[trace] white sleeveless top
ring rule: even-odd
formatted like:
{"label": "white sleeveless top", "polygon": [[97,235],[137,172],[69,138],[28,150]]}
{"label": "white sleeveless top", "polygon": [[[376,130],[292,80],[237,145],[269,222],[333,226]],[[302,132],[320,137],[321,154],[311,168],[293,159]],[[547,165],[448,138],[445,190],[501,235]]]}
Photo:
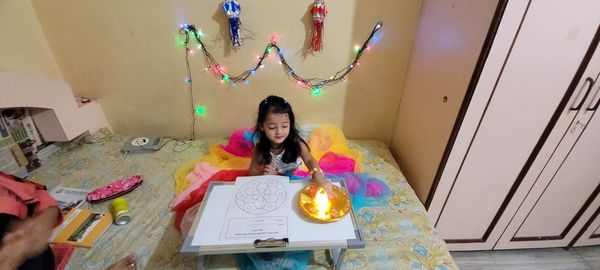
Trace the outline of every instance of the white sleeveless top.
{"label": "white sleeveless top", "polygon": [[300,156],[297,158],[295,162],[288,163],[284,163],[282,160],[283,155],[285,151],[285,148],[282,152],[276,155],[270,152],[271,156],[271,164],[277,168],[278,172],[282,174],[286,174],[291,171],[299,169],[303,164],[303,162]]}

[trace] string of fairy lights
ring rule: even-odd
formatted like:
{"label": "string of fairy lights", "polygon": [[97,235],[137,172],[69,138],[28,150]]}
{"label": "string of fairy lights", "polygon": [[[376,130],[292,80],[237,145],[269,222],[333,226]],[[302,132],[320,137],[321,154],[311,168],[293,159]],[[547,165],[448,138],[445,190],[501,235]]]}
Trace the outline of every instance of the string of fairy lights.
{"label": "string of fairy lights", "polygon": [[[238,75],[233,75],[226,72],[226,68],[217,62],[205,45],[202,40],[203,34],[194,25],[188,24],[184,24],[180,25],[179,34],[184,36],[185,39],[181,41],[185,45],[186,53],[186,59],[189,54],[195,54],[195,52],[189,45],[193,38],[197,43],[197,49],[202,52],[207,64],[206,70],[210,71],[224,83],[228,83],[234,86],[238,83],[248,84],[250,77],[264,66],[264,62],[274,50],[279,57],[279,62],[288,75],[298,85],[310,89],[313,95],[320,95],[322,88],[328,86],[344,81],[346,77],[354,68],[360,64],[359,60],[365,50],[370,50],[379,37],[376,34],[384,24],[379,21],[374,27],[366,41],[360,46],[356,46],[354,49],[356,53],[354,60],[348,65],[338,71],[327,79],[319,78],[305,78],[299,75],[288,63],[284,55],[284,51],[277,45],[277,36],[273,35],[270,42],[266,47],[261,56],[257,56],[258,62],[251,68],[246,70]],[[185,79],[186,83],[191,83],[191,75]]]}
{"label": "string of fairy lights", "polygon": [[[204,106],[200,105],[194,105],[192,74],[189,60],[190,56],[196,54],[197,50],[201,51],[207,64],[206,71],[210,71],[223,82],[235,87],[240,81],[247,85],[251,76],[255,74],[258,70],[264,67],[264,62],[274,50],[279,57],[279,64],[281,64],[287,74],[297,85],[310,89],[312,95],[320,95],[322,88],[344,81],[346,77],[356,66],[360,65],[359,61],[362,55],[365,50],[369,51],[379,39],[377,33],[384,24],[379,21],[374,27],[365,42],[360,46],[355,46],[354,50],[356,54],[354,60],[348,65],[339,70],[327,79],[319,78],[305,78],[300,76],[288,63],[284,55],[284,51],[277,45],[277,35],[273,35],[270,42],[266,47],[262,55],[257,57],[258,62],[251,68],[246,70],[240,74],[235,76],[226,72],[226,68],[217,62],[202,41],[203,33],[197,29],[194,25],[188,24],[181,24],[179,27],[179,35],[184,38],[178,40],[180,44],[185,46],[185,56],[187,72],[187,76],[184,80],[188,87],[190,98],[192,112],[191,116],[192,120],[191,125],[191,139],[195,141],[195,129],[196,115],[205,116],[206,110]],[[189,47],[193,39],[197,42],[196,51]]]}

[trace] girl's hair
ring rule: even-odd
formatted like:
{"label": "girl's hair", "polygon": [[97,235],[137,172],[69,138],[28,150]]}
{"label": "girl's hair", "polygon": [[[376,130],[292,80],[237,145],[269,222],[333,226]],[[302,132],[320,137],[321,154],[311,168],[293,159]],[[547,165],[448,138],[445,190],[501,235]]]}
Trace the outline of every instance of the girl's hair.
{"label": "girl's hair", "polygon": [[286,163],[295,162],[300,155],[301,150],[300,143],[302,143],[308,146],[304,140],[299,135],[299,133],[295,124],[295,117],[291,106],[287,100],[278,96],[270,95],[259,103],[258,116],[256,123],[255,132],[259,134],[256,148],[257,156],[262,157],[261,164],[269,164],[271,161],[271,156],[270,152],[271,144],[265,133],[261,128],[266,118],[268,113],[284,114],[287,113],[290,121],[290,128],[288,136],[283,143],[283,147],[285,151],[282,157],[282,161]]}

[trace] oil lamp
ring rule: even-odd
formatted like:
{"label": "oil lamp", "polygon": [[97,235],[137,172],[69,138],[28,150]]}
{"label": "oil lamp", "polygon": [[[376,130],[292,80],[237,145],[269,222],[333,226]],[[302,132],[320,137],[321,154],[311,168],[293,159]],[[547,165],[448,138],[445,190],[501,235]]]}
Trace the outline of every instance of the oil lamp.
{"label": "oil lamp", "polygon": [[340,188],[334,185],[332,187],[332,194],[330,198],[323,188],[316,184],[310,184],[300,191],[298,198],[298,204],[300,209],[311,219],[322,222],[333,222],[341,219],[349,213],[351,205],[348,194]]}

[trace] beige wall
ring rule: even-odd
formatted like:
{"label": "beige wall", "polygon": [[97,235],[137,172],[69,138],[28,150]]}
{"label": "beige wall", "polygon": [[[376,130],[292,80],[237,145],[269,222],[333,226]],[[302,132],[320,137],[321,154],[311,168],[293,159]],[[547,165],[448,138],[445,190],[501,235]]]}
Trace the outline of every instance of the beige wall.
{"label": "beige wall", "polygon": [[43,32],[35,12],[30,1],[14,0],[0,0],[0,34],[2,38],[2,42],[0,42],[0,70],[7,71],[15,71],[30,74],[34,74],[57,79],[61,79],[61,74],[55,62],[51,51],[44,36]]}
{"label": "beige wall", "polygon": [[298,73],[306,77],[328,77],[351,62],[354,56],[353,47],[364,41],[377,21],[383,21],[382,38],[372,51],[364,55],[360,65],[350,76],[346,82],[324,89],[321,96],[315,97],[292,83],[275,59],[250,78],[250,84],[228,88],[203,70],[205,63],[201,57],[192,57],[191,66],[193,73],[195,103],[206,105],[206,117],[198,117],[195,127],[197,136],[224,136],[230,134],[234,129],[248,127],[254,124],[258,102],[270,94],[282,95],[290,100],[301,123],[331,123],[341,125],[349,138],[375,138],[390,143],[393,127],[421,6],[421,0],[391,1],[327,1],[329,13],[325,23],[325,50],[315,56],[305,55],[306,33],[311,26],[311,19],[307,12],[311,1],[242,1],[242,23],[248,37],[239,51],[233,51],[227,43],[228,36],[226,18],[220,8],[221,0],[193,1],[129,1],[107,0],[101,1],[31,0],[64,78],[78,95],[98,97],[109,121],[115,131],[131,135],[147,133],[181,137],[190,137],[190,105],[189,92],[183,80],[186,74],[183,48],[176,46],[174,41],[179,23],[192,23],[205,33],[204,41],[217,60],[228,68],[231,73],[238,74],[254,65],[256,55],[263,51],[273,31],[283,36],[279,44],[285,51],[288,61]]}
{"label": "beige wall", "polygon": [[463,99],[480,52],[498,1],[494,0],[476,1],[462,0],[456,1],[424,0],[422,16],[419,22],[403,95],[398,112],[391,145],[392,151],[402,170],[420,199],[425,203]]}

